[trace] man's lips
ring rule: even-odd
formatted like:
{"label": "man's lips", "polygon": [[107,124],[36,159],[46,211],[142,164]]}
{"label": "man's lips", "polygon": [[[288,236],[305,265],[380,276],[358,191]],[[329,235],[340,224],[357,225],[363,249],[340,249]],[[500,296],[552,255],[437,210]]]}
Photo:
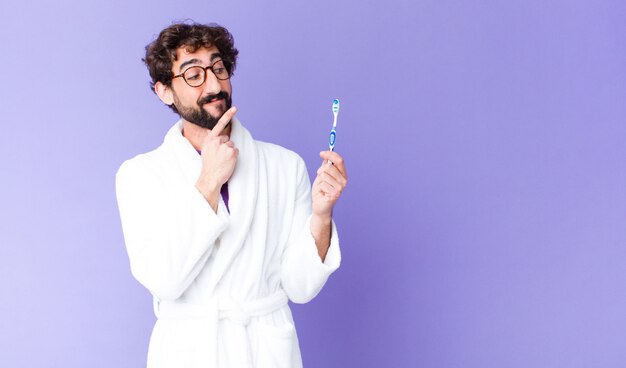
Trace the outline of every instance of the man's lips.
{"label": "man's lips", "polygon": [[228,97],[228,94],[224,92],[221,92],[211,96],[207,96],[200,100],[200,105],[210,104],[216,102],[218,102],[224,100]]}
{"label": "man's lips", "polygon": [[205,103],[206,104],[212,104],[216,102],[219,102],[224,100],[224,98],[218,97],[219,98],[214,98]]}

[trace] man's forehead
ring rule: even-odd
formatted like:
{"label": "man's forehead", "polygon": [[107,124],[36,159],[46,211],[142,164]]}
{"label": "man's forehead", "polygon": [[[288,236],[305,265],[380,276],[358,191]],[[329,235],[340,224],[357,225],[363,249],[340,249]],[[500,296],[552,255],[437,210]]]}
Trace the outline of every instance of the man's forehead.
{"label": "man's forehead", "polygon": [[173,67],[176,69],[181,64],[193,59],[196,59],[202,62],[209,62],[214,54],[219,54],[219,50],[214,46],[208,48],[202,47],[192,52],[188,46],[181,46],[176,51],[176,59],[173,63]]}

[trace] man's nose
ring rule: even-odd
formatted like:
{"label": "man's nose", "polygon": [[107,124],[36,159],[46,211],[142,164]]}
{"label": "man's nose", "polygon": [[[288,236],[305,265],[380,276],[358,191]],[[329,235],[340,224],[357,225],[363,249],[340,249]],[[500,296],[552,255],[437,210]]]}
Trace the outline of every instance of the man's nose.
{"label": "man's nose", "polygon": [[217,78],[213,73],[212,71],[208,70],[206,72],[206,77],[205,81],[203,85],[203,91],[205,95],[211,95],[219,93],[221,90],[221,86],[218,79]]}

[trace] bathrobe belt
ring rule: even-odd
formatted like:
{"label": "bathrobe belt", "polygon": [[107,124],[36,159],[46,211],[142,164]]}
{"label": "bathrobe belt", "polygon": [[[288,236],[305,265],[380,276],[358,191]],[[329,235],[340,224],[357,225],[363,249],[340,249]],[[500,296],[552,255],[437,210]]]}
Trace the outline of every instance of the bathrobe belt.
{"label": "bathrobe belt", "polygon": [[[213,299],[210,303],[196,304],[154,300],[154,308],[155,314],[159,320],[195,320],[194,325],[201,330],[200,335],[193,334],[198,339],[194,342],[200,346],[210,347],[205,350],[202,357],[197,358],[202,360],[196,366],[213,367],[218,367],[217,355],[218,325],[220,320],[228,320],[246,330],[251,318],[267,315],[287,305],[288,298],[284,290],[280,289],[273,294],[259,299],[240,302],[236,302],[231,299],[222,297]],[[245,337],[240,346],[246,346],[246,352],[235,359],[243,359],[232,366],[252,367],[251,348],[249,337],[245,332]]]}
{"label": "bathrobe belt", "polygon": [[154,307],[154,311],[157,318],[174,319],[207,318],[211,318],[217,320],[226,319],[246,327],[249,323],[251,318],[267,315],[285,306],[288,302],[288,298],[285,292],[281,288],[278,291],[268,296],[262,298],[240,302],[233,301],[232,299],[223,297],[209,303],[196,304],[162,301],[155,300]]}

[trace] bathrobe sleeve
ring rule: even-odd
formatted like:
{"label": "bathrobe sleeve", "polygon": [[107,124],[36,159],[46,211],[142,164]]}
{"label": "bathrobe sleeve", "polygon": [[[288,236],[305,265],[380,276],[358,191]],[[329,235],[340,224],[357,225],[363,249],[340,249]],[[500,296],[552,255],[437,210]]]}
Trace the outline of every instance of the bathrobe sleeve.
{"label": "bathrobe sleeve", "polygon": [[310,232],[311,208],[311,185],[304,161],[298,156],[297,171],[297,186],[295,199],[294,214],[289,239],[282,258],[281,269],[281,283],[290,300],[296,303],[306,303],[316,296],[323,287],[331,273],[339,267],[341,259],[337,229],[333,220],[329,250],[323,263],[320,259],[314,238]]}
{"label": "bathrobe sleeve", "polygon": [[172,185],[173,180],[167,180],[167,175],[156,171],[156,165],[150,165],[136,158],[124,163],[118,171],[116,178],[116,191],[123,231],[133,276],[157,298],[161,300],[174,300],[181,296],[197,276],[211,254],[217,238],[227,226],[227,216],[218,216],[195,187],[181,184]]}

